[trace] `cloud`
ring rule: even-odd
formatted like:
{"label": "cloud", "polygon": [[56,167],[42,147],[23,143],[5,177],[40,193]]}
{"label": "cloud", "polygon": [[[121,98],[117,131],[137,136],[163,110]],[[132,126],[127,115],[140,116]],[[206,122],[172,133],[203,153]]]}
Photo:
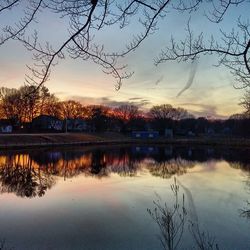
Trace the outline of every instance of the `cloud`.
{"label": "cloud", "polygon": [[157,82],[156,80],[155,85],[157,85],[163,80],[164,76],[162,74],[158,80],[157,78]]}
{"label": "cloud", "polygon": [[191,68],[191,70],[190,71],[188,80],[186,84],[182,90],[178,93],[176,97],[182,96],[181,95],[181,94],[190,88],[193,83],[195,75],[196,75],[197,68],[198,64],[196,59],[193,63],[192,61]]}
{"label": "cloud", "polygon": [[62,91],[58,91],[53,93],[54,94],[57,96],[63,96],[67,95],[67,92]]}
{"label": "cloud", "polygon": [[127,100],[132,101],[141,100],[143,98],[139,97],[132,97],[134,98],[130,98]]}
{"label": "cloud", "polygon": [[218,118],[216,119],[225,119],[228,117],[225,115],[218,114],[217,107],[214,105],[203,104],[195,103],[181,103],[180,106],[186,108],[186,109],[197,117]]}
{"label": "cloud", "polygon": [[69,96],[66,98],[67,100],[72,99],[80,102],[84,105],[103,105],[108,106],[114,108],[118,107],[118,106],[131,104],[139,107],[142,108],[147,105],[150,105],[151,103],[148,99],[144,99],[139,97],[132,97],[127,100],[129,101],[120,101],[114,100],[108,97],[99,97],[101,98],[96,97],[92,97],[76,96]]}

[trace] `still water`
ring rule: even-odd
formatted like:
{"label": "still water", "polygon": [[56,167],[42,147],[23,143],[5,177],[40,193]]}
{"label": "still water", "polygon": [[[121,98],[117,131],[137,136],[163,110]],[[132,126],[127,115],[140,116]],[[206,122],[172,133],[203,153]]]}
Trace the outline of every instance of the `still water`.
{"label": "still water", "polygon": [[250,149],[234,149],[205,147],[143,146],[115,146],[94,148],[80,147],[69,149],[47,149],[24,151],[0,152],[0,250],[2,245],[4,249],[111,249],[228,249],[250,249],[250,204]]}

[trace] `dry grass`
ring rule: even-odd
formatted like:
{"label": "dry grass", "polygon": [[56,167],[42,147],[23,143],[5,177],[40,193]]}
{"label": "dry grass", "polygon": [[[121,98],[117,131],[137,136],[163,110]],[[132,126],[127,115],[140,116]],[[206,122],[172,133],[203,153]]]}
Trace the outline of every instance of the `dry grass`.
{"label": "dry grass", "polygon": [[162,137],[155,139],[134,139],[129,136],[125,136],[121,134],[117,133],[105,133],[54,133],[32,134],[0,134],[0,148],[16,148],[48,146],[63,145],[86,145],[103,144],[120,143],[153,144],[176,144],[181,146],[192,145],[192,146],[199,145],[221,146],[240,147],[250,147],[250,139],[240,138],[208,138],[204,137],[188,138],[178,138],[170,139]]}
{"label": "dry grass", "polygon": [[97,144],[105,142],[113,142],[114,140],[118,142],[123,142],[126,137],[118,134],[108,133],[99,134],[77,133],[44,133],[42,134],[4,134],[0,135],[0,148],[12,148],[40,146],[65,145],[80,144]]}

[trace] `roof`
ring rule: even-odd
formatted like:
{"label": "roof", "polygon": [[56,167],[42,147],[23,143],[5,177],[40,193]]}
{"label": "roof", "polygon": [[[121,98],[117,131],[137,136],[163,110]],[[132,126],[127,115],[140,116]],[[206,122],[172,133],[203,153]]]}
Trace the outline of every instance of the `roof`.
{"label": "roof", "polygon": [[5,125],[11,125],[11,121],[8,119],[0,119],[0,126]]}
{"label": "roof", "polygon": [[60,119],[54,116],[48,115],[40,115],[32,119],[35,120],[40,120],[47,119],[56,120],[60,120]]}

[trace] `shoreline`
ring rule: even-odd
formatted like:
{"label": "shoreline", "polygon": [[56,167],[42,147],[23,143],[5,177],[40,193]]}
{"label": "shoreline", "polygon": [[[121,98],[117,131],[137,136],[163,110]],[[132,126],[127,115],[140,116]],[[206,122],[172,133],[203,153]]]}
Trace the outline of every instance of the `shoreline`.
{"label": "shoreline", "polygon": [[170,139],[162,137],[155,139],[134,139],[130,137],[117,134],[94,134],[72,133],[65,134],[8,134],[0,135],[0,150],[19,149],[24,149],[46,147],[59,147],[82,146],[115,145],[129,144],[146,145],[165,145],[170,145],[168,144],[184,146],[188,145],[199,146],[218,146],[239,147],[250,148],[250,138],[247,139],[243,138],[227,138],[213,137],[177,138]]}

